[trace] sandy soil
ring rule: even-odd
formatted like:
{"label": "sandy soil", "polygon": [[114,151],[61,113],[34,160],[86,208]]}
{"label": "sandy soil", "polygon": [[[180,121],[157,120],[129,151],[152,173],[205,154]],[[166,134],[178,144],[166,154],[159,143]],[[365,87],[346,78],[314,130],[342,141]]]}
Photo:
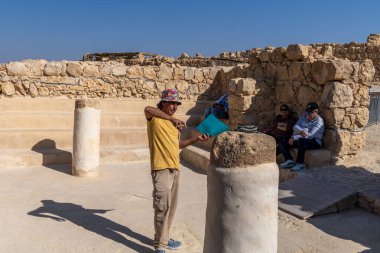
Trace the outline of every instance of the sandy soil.
{"label": "sandy soil", "polygon": [[[151,194],[152,189],[148,162],[103,167],[99,177],[92,179],[77,178],[68,174],[67,168],[51,167],[8,169],[0,170],[0,190],[2,195],[0,199],[0,252],[25,253],[50,253],[123,252],[152,253],[153,219],[152,199]],[[313,218],[308,221],[303,221],[283,212],[279,212],[279,230],[278,253],[333,253],[380,252],[380,216],[368,212],[359,208],[340,213],[331,214]],[[181,240],[185,246],[176,253],[202,253],[206,200],[206,176],[184,166],[181,175],[179,205],[171,233],[173,238]],[[367,175],[377,175],[380,170],[380,125],[368,129],[368,144],[357,158],[346,162],[348,167],[357,166],[368,171]]]}

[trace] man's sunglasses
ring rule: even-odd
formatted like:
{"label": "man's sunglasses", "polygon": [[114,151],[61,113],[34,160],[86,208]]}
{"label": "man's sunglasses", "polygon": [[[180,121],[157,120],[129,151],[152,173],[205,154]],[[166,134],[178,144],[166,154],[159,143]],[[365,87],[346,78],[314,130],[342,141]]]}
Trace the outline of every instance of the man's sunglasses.
{"label": "man's sunglasses", "polygon": [[280,111],[285,112],[289,110],[285,108],[281,108],[283,109],[280,109]]}

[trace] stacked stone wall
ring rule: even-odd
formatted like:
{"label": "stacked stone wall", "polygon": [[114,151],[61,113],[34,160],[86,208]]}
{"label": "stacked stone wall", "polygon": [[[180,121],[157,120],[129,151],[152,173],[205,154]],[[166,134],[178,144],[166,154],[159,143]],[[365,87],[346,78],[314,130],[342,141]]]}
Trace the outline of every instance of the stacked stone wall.
{"label": "stacked stone wall", "polygon": [[247,77],[247,64],[236,67],[202,67],[198,68],[183,66],[176,64],[162,64],[158,66],[146,66],[134,65],[130,66],[117,62],[94,62],[66,61],[48,62],[44,60],[28,60],[20,62],[12,62],[0,65],[0,97],[30,97],[35,98],[46,97],[77,98],[110,98],[131,99],[135,98],[152,99],[157,99],[165,88],[176,88],[180,91],[182,99],[195,100],[215,99],[226,90],[228,80],[237,76]]}
{"label": "stacked stone wall", "polygon": [[257,124],[261,129],[267,127],[274,116],[274,112],[278,112],[281,104],[287,104],[300,116],[307,104],[312,101],[317,102],[320,106],[320,114],[324,119],[326,127],[324,141],[325,147],[329,149],[337,158],[355,154],[365,145],[365,134],[363,130],[368,121],[369,114],[368,110],[369,102],[368,88],[373,79],[375,68],[371,60],[366,59],[359,62],[353,62],[346,59],[338,59],[319,52],[313,47],[300,45],[291,45],[286,48],[269,48],[254,52],[250,59],[251,66],[249,73],[253,74],[246,79],[237,78],[230,81],[229,88],[231,94],[230,105],[230,117],[232,126],[251,124]]}

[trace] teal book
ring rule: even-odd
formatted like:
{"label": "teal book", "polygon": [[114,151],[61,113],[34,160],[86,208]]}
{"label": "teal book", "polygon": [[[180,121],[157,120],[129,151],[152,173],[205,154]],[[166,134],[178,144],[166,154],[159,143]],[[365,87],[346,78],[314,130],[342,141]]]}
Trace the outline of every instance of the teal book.
{"label": "teal book", "polygon": [[199,131],[204,134],[206,134],[210,136],[215,136],[225,131],[227,131],[229,130],[229,126],[224,123],[214,116],[215,115],[210,114],[206,119],[201,122],[196,128]]}

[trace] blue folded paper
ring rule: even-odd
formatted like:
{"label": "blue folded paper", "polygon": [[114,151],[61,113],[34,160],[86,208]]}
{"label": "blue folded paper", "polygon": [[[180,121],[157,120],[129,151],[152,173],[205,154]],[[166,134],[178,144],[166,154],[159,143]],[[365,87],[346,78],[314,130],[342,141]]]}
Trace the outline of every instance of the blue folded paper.
{"label": "blue folded paper", "polygon": [[225,131],[227,131],[229,130],[229,126],[225,124],[213,115],[211,113],[206,119],[201,122],[196,128],[199,131],[204,134],[206,134],[210,136],[215,136]]}

